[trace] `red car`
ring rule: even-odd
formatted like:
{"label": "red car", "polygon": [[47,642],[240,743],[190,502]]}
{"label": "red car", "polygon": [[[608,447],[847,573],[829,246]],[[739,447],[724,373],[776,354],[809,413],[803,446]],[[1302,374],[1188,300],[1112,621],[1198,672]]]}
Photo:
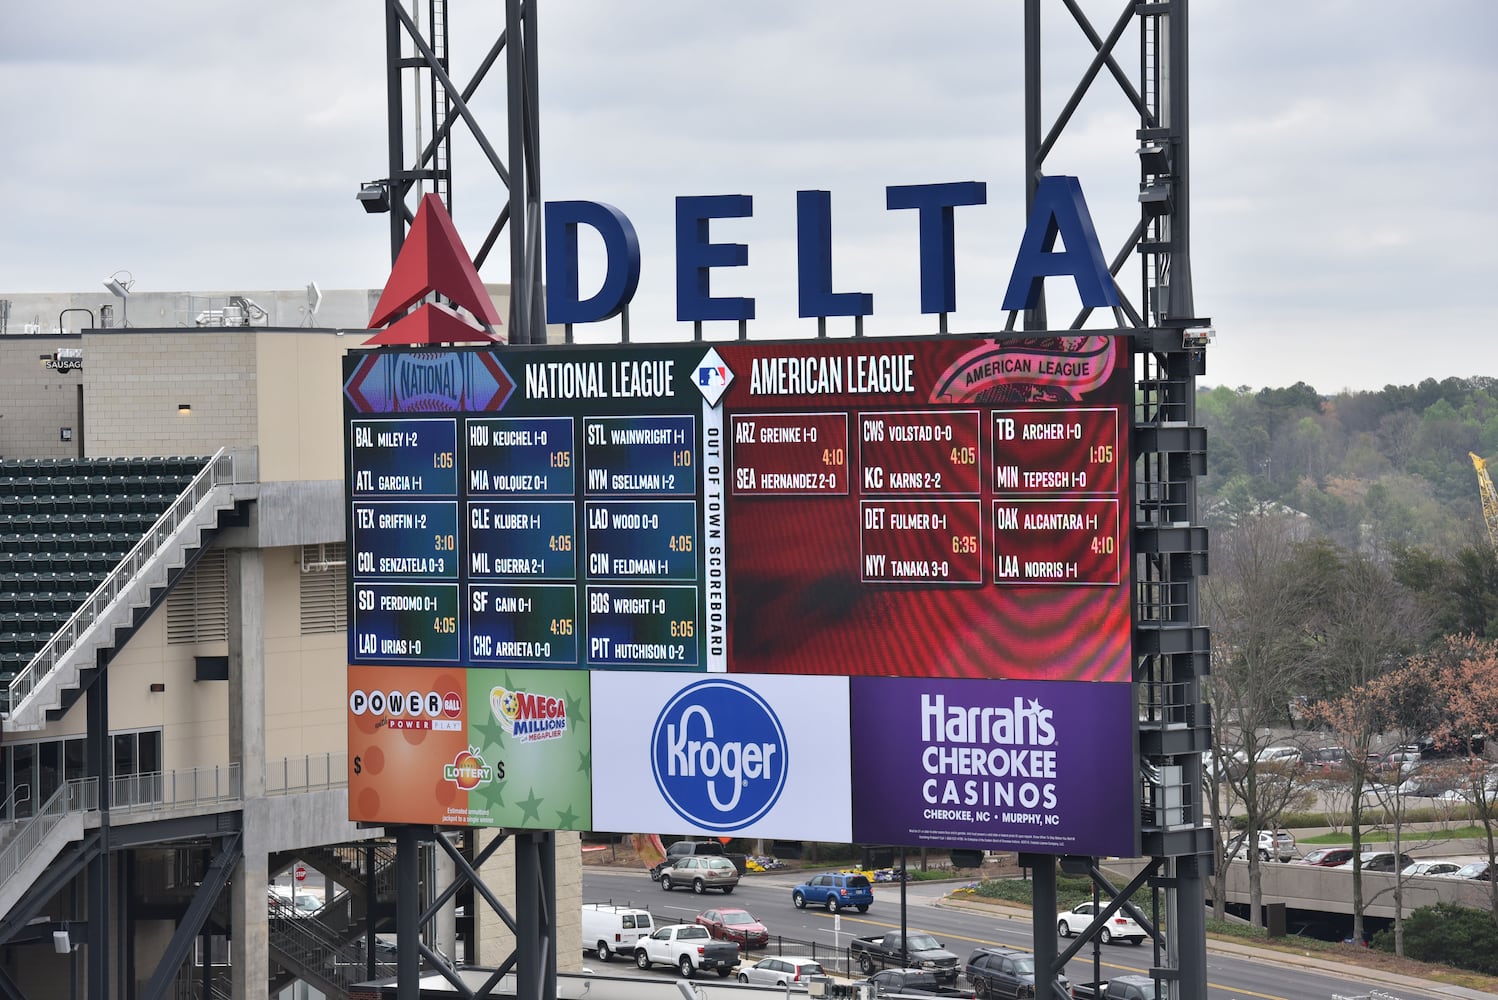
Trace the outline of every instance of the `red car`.
{"label": "red car", "polygon": [[1324,867],[1335,867],[1343,864],[1351,860],[1354,853],[1351,848],[1339,847],[1327,847],[1313,850],[1309,852],[1300,860],[1301,864]]}
{"label": "red car", "polygon": [[746,911],[741,909],[711,909],[698,914],[694,922],[707,928],[713,938],[737,943],[742,951],[766,947],[769,941],[769,934],[767,928]]}

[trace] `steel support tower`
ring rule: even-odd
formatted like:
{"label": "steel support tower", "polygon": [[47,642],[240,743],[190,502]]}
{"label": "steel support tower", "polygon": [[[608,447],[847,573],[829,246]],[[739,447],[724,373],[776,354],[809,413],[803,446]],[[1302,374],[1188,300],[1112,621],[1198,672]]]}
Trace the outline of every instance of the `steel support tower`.
{"label": "steel support tower", "polygon": [[[454,217],[451,148],[453,131],[462,127],[484,160],[464,177],[472,190],[496,180],[507,194],[497,217],[488,221],[486,234],[472,258],[480,269],[507,228],[511,278],[510,314],[507,326],[510,344],[544,343],[542,279],[536,0],[504,0],[505,26],[465,83],[458,83],[450,66],[448,0],[385,0],[388,176],[377,182],[386,197],[380,206],[388,208],[392,263],[397,256],[414,216],[415,195],[429,185]],[[507,125],[503,158],[478,121],[470,102],[502,54],[504,58]],[[417,115],[412,150],[407,150],[407,107],[426,109]],[[429,121],[431,136],[421,133],[419,122]]]}
{"label": "steel support tower", "polygon": [[[1082,99],[1102,77],[1110,78],[1138,116],[1139,219],[1109,265],[1116,278],[1136,255],[1141,276],[1135,302],[1121,286],[1117,324],[1133,337],[1137,402],[1133,425],[1134,484],[1135,684],[1139,708],[1140,820],[1148,866],[1128,886],[1111,886],[1095,858],[1062,857],[1061,869],[1091,876],[1097,890],[1104,891],[1156,935],[1151,975],[1161,984],[1161,995],[1180,1000],[1206,996],[1205,887],[1213,860],[1210,832],[1203,827],[1202,753],[1210,749],[1210,718],[1201,687],[1209,662],[1209,636],[1200,622],[1197,581],[1207,570],[1207,535],[1197,518],[1197,479],[1205,473],[1206,439],[1195,413],[1196,378],[1203,373],[1211,326],[1195,312],[1190,270],[1188,0],[1121,4],[1105,35],[1094,27],[1076,0],[1025,0],[1025,178],[1027,206],[1050,157]],[[1064,103],[1047,125],[1042,99],[1043,5],[1055,16],[1062,7],[1095,53]],[[1062,996],[1053,983],[1062,966],[1090,942],[1081,937],[1057,953],[1055,869],[1048,856],[1034,856],[1035,889],[1034,934],[1037,967],[1050,973],[1037,992]],[[1137,38],[1137,71],[1126,73],[1117,55],[1124,38]],[[1023,317],[1026,331],[1050,329],[1042,306]],[[1084,310],[1066,329],[1080,329],[1089,317]]]}
{"label": "steel support tower", "polygon": [[[1024,187],[1027,206],[1075,112],[1094,84],[1107,77],[1138,116],[1136,135],[1120,139],[1139,169],[1138,220],[1109,264],[1115,279],[1137,258],[1140,278],[1133,299],[1122,286],[1113,331],[1131,336],[1138,401],[1134,416],[1134,681],[1139,709],[1139,818],[1148,865],[1129,885],[1113,886],[1094,857],[1062,857],[1061,869],[1091,876],[1095,886],[1155,934],[1151,975],[1161,983],[1161,995],[1177,1000],[1206,996],[1205,886],[1213,861],[1210,831],[1203,827],[1202,755],[1210,747],[1210,718],[1201,687],[1209,668],[1209,636],[1199,620],[1198,581],[1207,569],[1207,536],[1197,517],[1197,479],[1205,473],[1206,439],[1195,413],[1196,378],[1204,373],[1210,321],[1196,315],[1190,277],[1188,0],[1123,1],[1105,34],[1096,29],[1077,0],[1024,0],[1025,116]],[[393,261],[413,216],[406,199],[416,183],[430,180],[452,210],[451,128],[461,119],[509,195],[474,259],[480,266],[508,226],[512,293],[509,335],[512,344],[545,343],[541,273],[536,1],[505,0],[506,27],[466,87],[456,86],[446,64],[446,0],[428,0],[425,26],[401,0],[386,0],[387,51],[390,224]],[[520,1000],[555,1000],[555,840],[551,834],[517,834],[517,912],[508,914],[477,879],[476,868],[456,859],[461,873],[515,931],[517,948],[499,969],[517,971]],[[1057,113],[1047,123],[1040,82],[1045,33],[1041,9],[1058,18],[1064,13],[1095,53]],[[1052,855],[1027,855],[1035,876],[1035,939],[1040,995],[1062,996],[1053,983],[1063,964],[1093,942],[1082,936],[1060,951],[1056,945],[1056,861]],[[501,160],[468,107],[474,91],[502,52],[507,55],[507,161]],[[436,908],[423,912],[414,892],[400,894],[400,998],[415,1000],[419,926]],[[424,80],[434,129],[412,165],[404,163],[405,72]],[[1003,336],[1033,336],[1043,330],[1081,330],[1091,317],[1085,309],[1064,328],[1049,325],[1043,298],[1038,308],[1011,319]],[[432,837],[431,828],[399,830],[403,880],[416,884],[415,845]],[[1126,40],[1138,42],[1132,72],[1119,59]]]}

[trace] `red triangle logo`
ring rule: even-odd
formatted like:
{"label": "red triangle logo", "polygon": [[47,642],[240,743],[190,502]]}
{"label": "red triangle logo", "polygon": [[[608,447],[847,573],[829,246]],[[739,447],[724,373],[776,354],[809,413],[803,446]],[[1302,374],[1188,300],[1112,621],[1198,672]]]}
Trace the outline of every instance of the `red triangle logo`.
{"label": "red triangle logo", "polygon": [[444,306],[428,302],[423,304],[415,311],[398,319],[366,341],[364,345],[432,345],[446,343],[479,342],[491,343],[495,341],[488,333],[473,326]]}
{"label": "red triangle logo", "polygon": [[499,326],[502,322],[473,265],[440,198],[430,192],[424,196],[370,320],[369,329],[384,326],[426,295],[435,292],[448,298],[492,326]]}

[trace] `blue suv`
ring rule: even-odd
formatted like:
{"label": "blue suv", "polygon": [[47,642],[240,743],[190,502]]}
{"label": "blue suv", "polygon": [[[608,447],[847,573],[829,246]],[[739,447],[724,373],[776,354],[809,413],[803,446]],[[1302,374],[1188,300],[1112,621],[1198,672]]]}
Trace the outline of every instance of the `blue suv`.
{"label": "blue suv", "polygon": [[864,875],[853,873],[820,874],[795,887],[792,892],[793,903],[798,908],[805,908],[807,904],[825,906],[828,911],[835,913],[844,908],[853,907],[860,912],[866,912],[874,899],[871,883]]}

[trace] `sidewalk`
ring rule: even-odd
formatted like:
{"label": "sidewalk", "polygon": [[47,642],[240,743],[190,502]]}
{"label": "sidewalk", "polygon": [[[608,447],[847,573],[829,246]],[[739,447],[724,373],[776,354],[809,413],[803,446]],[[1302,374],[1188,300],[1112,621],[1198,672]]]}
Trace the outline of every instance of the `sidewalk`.
{"label": "sidewalk", "polygon": [[[1365,983],[1418,990],[1464,1000],[1492,1000],[1494,994],[1353,964],[1340,962],[1311,955],[1261,948],[1251,943],[1231,941],[1208,937],[1207,952],[1234,956],[1238,958],[1275,964],[1292,965],[1331,975],[1347,975]],[[1032,910],[1022,906],[946,896],[935,901],[938,906],[989,915],[997,920],[1014,920],[1028,926],[1032,924]],[[1349,984],[1349,994],[1357,994],[1357,984]]]}

